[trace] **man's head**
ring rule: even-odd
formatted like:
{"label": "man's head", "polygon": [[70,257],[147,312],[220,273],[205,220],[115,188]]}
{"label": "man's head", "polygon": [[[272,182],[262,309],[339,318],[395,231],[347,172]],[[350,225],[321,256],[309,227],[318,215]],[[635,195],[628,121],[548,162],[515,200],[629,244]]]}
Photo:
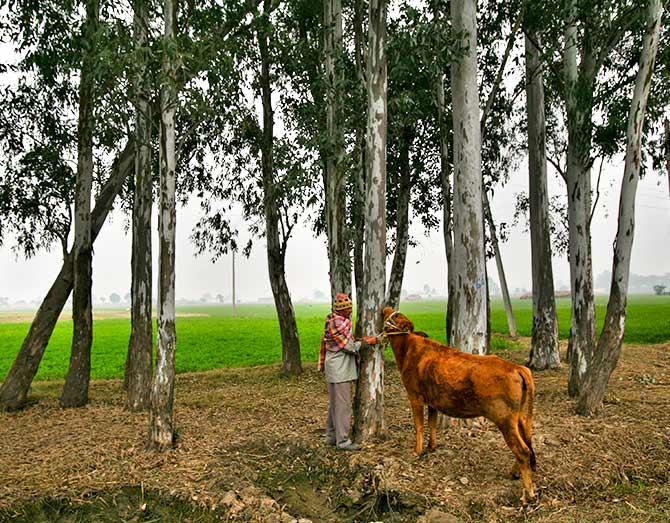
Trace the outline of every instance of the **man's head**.
{"label": "man's head", "polygon": [[348,295],[344,293],[337,293],[333,305],[333,311],[340,315],[348,318],[351,317],[352,311],[352,302]]}

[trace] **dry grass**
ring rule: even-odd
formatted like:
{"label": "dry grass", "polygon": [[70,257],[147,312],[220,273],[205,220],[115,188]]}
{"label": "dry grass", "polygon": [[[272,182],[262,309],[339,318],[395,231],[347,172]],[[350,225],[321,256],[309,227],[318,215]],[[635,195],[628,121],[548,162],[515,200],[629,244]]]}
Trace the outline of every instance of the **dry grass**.
{"label": "dry grass", "polygon": [[[621,364],[612,379],[603,412],[593,420],[575,416],[565,390],[566,370],[536,373],[537,393],[533,439],[538,458],[538,502],[524,510],[519,505],[520,484],[507,477],[513,459],[496,428],[487,423],[444,429],[438,436],[438,451],[417,459],[412,453],[413,439],[409,407],[395,367],[389,367],[386,376],[386,412],[388,438],[351,455],[321,445],[328,396],[322,378],[311,364],[303,376],[296,380],[279,379],[277,366],[179,375],[175,415],[179,429],[179,445],[172,451],[160,455],[144,449],[148,416],[125,412],[120,381],[97,381],[92,384],[90,405],[81,409],[61,410],[56,402],[62,383],[36,383],[33,393],[38,402],[20,413],[0,413],[0,507],[8,515],[30,501],[47,497],[86,501],[92,493],[114,491],[133,484],[208,507],[221,507],[225,493],[253,485],[279,502],[289,513],[318,521],[355,520],[413,521],[428,508],[438,508],[464,521],[670,521],[670,346],[625,346]],[[517,352],[505,356],[520,362],[525,354]],[[225,509],[221,517],[233,517]]]}

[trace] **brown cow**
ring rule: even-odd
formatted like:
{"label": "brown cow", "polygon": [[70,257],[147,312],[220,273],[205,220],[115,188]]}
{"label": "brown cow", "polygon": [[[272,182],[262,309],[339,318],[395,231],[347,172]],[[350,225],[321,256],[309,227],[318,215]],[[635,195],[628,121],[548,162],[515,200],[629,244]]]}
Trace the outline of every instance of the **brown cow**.
{"label": "brown cow", "polygon": [[434,450],[436,445],[437,412],[459,418],[485,417],[497,425],[516,459],[512,474],[517,478],[520,472],[523,485],[522,503],[534,497],[531,469],[535,470],[536,460],[531,440],[533,404],[535,388],[531,372],[528,368],[508,362],[496,356],[481,356],[464,353],[415,333],[413,324],[407,317],[387,306],[384,310],[384,334],[391,344],[402,380],[407,392],[412,409],[416,440],[415,453],[420,454],[423,449],[424,405],[428,405],[428,418],[430,430],[429,450]]}

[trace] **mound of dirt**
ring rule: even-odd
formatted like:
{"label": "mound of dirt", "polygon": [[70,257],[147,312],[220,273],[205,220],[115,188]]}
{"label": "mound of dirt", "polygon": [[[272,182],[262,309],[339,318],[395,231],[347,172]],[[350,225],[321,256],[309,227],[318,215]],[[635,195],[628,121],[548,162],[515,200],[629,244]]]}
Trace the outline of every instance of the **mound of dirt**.
{"label": "mound of dirt", "polygon": [[[613,376],[602,413],[596,418],[579,418],[566,392],[566,369],[535,374],[537,391],[534,422],[534,445],[539,460],[535,481],[539,495],[533,506],[522,508],[519,502],[521,486],[507,475],[514,458],[496,428],[484,420],[449,426],[438,434],[438,449],[417,459],[413,454],[413,430],[409,406],[395,366],[389,364],[385,377],[386,437],[353,454],[339,451],[322,444],[328,394],[322,377],[312,366],[298,379],[280,379],[278,366],[178,375],[175,418],[179,428],[177,449],[161,454],[145,450],[147,415],[125,412],[121,381],[95,381],[91,387],[91,404],[81,409],[61,410],[57,404],[62,383],[36,383],[32,393],[36,402],[22,412],[0,414],[0,520],[27,514],[51,514],[44,521],[75,521],[54,518],[53,514],[92,514],[113,513],[126,520],[143,521],[182,513],[184,520],[325,521],[443,522],[468,521],[670,521],[670,346],[625,346],[621,364]],[[522,363],[527,353],[516,351],[502,356]]]}

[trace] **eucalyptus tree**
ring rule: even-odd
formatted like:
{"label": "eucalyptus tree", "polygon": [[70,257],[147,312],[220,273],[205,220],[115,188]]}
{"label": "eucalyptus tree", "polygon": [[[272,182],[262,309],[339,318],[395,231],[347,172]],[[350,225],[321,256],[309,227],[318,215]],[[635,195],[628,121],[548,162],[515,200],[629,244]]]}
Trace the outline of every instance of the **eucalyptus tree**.
{"label": "eucalyptus tree", "polygon": [[[3,169],[0,178],[0,199],[4,234],[13,234],[17,241],[17,250],[30,257],[40,249],[49,249],[55,243],[60,244],[63,255],[62,267],[37,312],[14,362],[0,389],[0,406],[14,410],[23,406],[56,322],[72,289],[74,277],[74,252],[67,243],[73,221],[71,206],[74,201],[75,176],[69,165],[75,163],[77,136],[77,123],[70,117],[78,108],[77,83],[72,81],[82,64],[87,39],[80,37],[81,16],[76,3],[42,2],[38,7],[31,2],[20,2],[4,12],[4,37],[19,51],[20,59],[11,67],[16,79],[5,88],[0,133],[6,151],[13,153],[3,156]],[[101,20],[95,35],[95,57],[105,54],[105,60],[95,58],[94,84],[96,104],[92,107],[96,124],[93,130],[95,161],[93,179],[98,195],[90,220],[90,240],[94,241],[126,179],[131,167],[134,149],[131,140],[119,149],[119,144],[123,144],[128,107],[125,103],[126,84],[121,73],[128,39],[115,10],[103,5]],[[110,173],[103,184],[104,172]]]}
{"label": "eucalyptus tree", "polygon": [[151,392],[148,443],[150,447],[161,450],[171,447],[174,443],[175,428],[173,416],[176,338],[175,287],[176,209],[177,146],[176,141],[175,122],[178,105],[177,71],[180,66],[180,52],[177,37],[177,17],[176,0],[164,0],[163,9],[164,35],[162,49],[162,60],[163,64],[160,93],[160,180],[159,203],[159,259],[157,325],[156,364]]}
{"label": "eucalyptus tree", "polygon": [[[200,175],[195,177],[195,190],[202,194],[204,215],[196,226],[192,238],[201,252],[208,250],[216,257],[231,249],[237,249],[236,232],[226,214],[230,205],[238,204],[253,236],[265,236],[270,281],[279,321],[282,345],[282,374],[295,375],[302,371],[299,339],[294,312],[285,272],[285,260],[290,238],[299,219],[310,220],[309,209],[314,206],[323,189],[318,183],[322,171],[319,162],[319,123],[323,122],[315,108],[317,102],[325,109],[322,99],[312,94],[324,92],[316,67],[322,14],[307,2],[275,5],[269,2],[256,12],[249,26],[237,34],[230,44],[230,53],[225,59],[213,63],[208,78],[211,84],[207,94],[210,111],[219,103],[197,140],[204,141],[211,138],[208,146],[214,154],[214,165],[209,165],[206,158],[195,158]],[[275,130],[275,117],[282,117],[283,134]],[[263,109],[259,121],[255,107],[258,101]],[[296,132],[302,125],[310,131],[305,133]],[[246,46],[244,41],[256,41],[256,46]],[[286,114],[297,115],[296,119],[287,119]],[[244,250],[247,254],[252,247],[249,242]]]}
{"label": "eucalyptus tree", "polygon": [[133,4],[133,33],[136,61],[133,81],[135,113],[135,144],[134,187],[132,217],[131,278],[131,331],[126,362],[124,381],[127,392],[127,406],[131,411],[145,410],[149,407],[152,371],[152,345],[153,341],[152,310],[152,254],[151,221],[153,193],[151,155],[152,151],[152,117],[150,60],[151,50],[149,36],[150,19],[149,10],[149,0],[136,0]]}
{"label": "eucalyptus tree", "polygon": [[533,307],[533,321],[531,347],[528,364],[531,369],[539,370],[560,367],[560,360],[558,341],[558,327],[554,291],[547,182],[546,133],[543,65],[540,52],[541,36],[536,27],[536,18],[531,7],[527,7],[524,21],[525,39],[525,80],[528,146],[529,194]]}
{"label": "eucalyptus tree", "polygon": [[451,17],[453,34],[460,36],[459,47],[464,53],[451,64],[452,103],[454,138],[453,151],[454,175],[453,200],[459,204],[453,206],[453,242],[452,267],[454,273],[453,305],[450,338],[452,344],[464,351],[477,354],[485,354],[487,349],[487,306],[482,193],[479,94],[477,82],[477,37],[476,4],[473,0],[451,0]]}
{"label": "eucalyptus tree", "polygon": [[585,376],[585,380],[581,389],[577,405],[577,413],[584,415],[594,414],[601,406],[609,379],[618,362],[624,334],[631,254],[634,236],[635,218],[635,199],[642,161],[642,142],[645,114],[654,71],[654,66],[659,40],[663,9],[661,0],[649,0],[646,12],[646,25],[633,94],[631,99],[627,125],[627,143],[619,206],[618,227],[614,248],[611,286],[604,326],[592,361]]}
{"label": "eucalyptus tree", "polygon": [[[386,157],[387,131],[387,58],[386,54],[387,12],[386,0],[370,0],[368,15],[368,36],[366,76],[368,101],[366,146],[365,229],[364,295],[359,314],[362,318],[362,330],[364,335],[374,335],[382,330],[382,312],[385,302],[386,268]],[[357,386],[354,409],[354,438],[360,442],[379,435],[384,431],[383,375],[384,363],[382,351],[369,347],[362,350],[360,371]]]}
{"label": "eucalyptus tree", "polygon": [[61,407],[78,407],[87,403],[90,377],[91,353],[93,331],[92,318],[92,252],[91,229],[91,194],[93,183],[93,111],[95,91],[96,45],[100,8],[98,0],[87,0],[85,19],[82,32],[83,52],[78,95],[79,109],[77,139],[78,157],[75,190],[74,215],[74,243],[72,249],[74,257],[73,310],[73,333],[69,368],[60,400]]}
{"label": "eucalyptus tree", "polygon": [[344,81],[344,60],[341,0],[323,0],[323,27],[324,43],[323,47],[326,103],[326,144],[324,148],[324,163],[325,207],[331,294],[333,300],[338,292],[351,293],[351,267],[350,244],[347,229],[347,205],[346,190],[347,174],[344,168],[344,135],[342,110]]}

